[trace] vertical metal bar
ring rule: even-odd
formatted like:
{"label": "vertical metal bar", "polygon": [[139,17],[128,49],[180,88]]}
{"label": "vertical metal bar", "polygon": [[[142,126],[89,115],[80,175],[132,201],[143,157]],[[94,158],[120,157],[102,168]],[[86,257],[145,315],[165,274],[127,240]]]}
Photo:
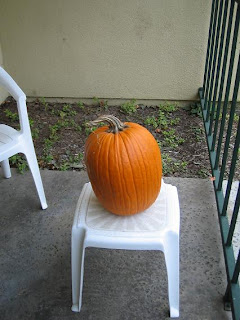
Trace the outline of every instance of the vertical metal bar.
{"label": "vertical metal bar", "polygon": [[214,167],[216,170],[218,167],[222,141],[225,123],[227,107],[228,102],[232,76],[233,70],[234,59],[236,50],[237,39],[238,33],[240,14],[240,8],[238,4],[237,10],[235,23],[234,30],[232,47],[230,61],[229,65],[229,69],[227,81],[227,84],[223,109],[221,124],[218,142],[217,150],[216,155],[216,159]]}
{"label": "vertical metal bar", "polygon": [[222,210],[222,215],[226,215],[226,212],[228,204],[231,189],[231,185],[233,180],[235,169],[236,164],[238,157],[239,148],[240,142],[240,118],[239,116],[238,128],[233,151],[231,163],[229,174],[227,187]]}
{"label": "vertical metal bar", "polygon": [[212,63],[213,59],[212,59],[214,43],[215,37],[216,23],[218,11],[218,0],[216,2],[214,15],[213,22],[212,36],[211,39],[210,52],[209,61],[208,70],[206,82],[206,91],[204,96],[205,98],[204,107],[205,111],[207,106],[207,101],[209,94],[209,83],[211,75],[212,65]]}
{"label": "vertical metal bar", "polygon": [[232,25],[232,21],[234,9],[235,0],[231,0],[231,4],[229,14],[228,26],[227,30],[225,46],[223,62],[222,67],[221,79],[220,84],[217,109],[215,123],[213,137],[211,148],[211,151],[214,151],[215,147],[218,129],[219,117],[220,117],[221,105],[223,90],[224,82],[226,71],[227,60],[228,56],[230,39],[231,35]]}
{"label": "vertical metal bar", "polygon": [[209,130],[209,137],[212,133],[212,130],[215,113],[216,99],[218,86],[219,84],[219,78],[221,65],[223,49],[224,38],[226,27],[227,14],[228,8],[229,0],[225,0],[224,10],[222,24],[221,35],[221,39],[219,47],[219,52],[218,56],[217,69],[215,84],[214,89],[213,99],[212,110],[210,121]]}
{"label": "vertical metal bar", "polygon": [[[212,67],[211,76],[210,86],[209,95],[207,101],[207,110],[206,121],[209,121],[210,112],[211,110],[212,94],[214,81],[215,77],[216,65],[218,48],[219,40],[219,36],[220,28],[222,17],[223,0],[220,0],[219,11],[218,9],[217,25],[215,38],[214,45],[214,50]],[[208,133],[209,135],[209,132]]]}
{"label": "vertical metal bar", "polygon": [[236,284],[237,283],[240,271],[240,249],[238,255],[238,256],[235,267],[234,274],[233,273],[232,283]]}
{"label": "vertical metal bar", "polygon": [[232,239],[234,232],[237,220],[239,210],[240,202],[240,183],[239,185],[236,200],[234,207],[234,208],[231,221],[230,226],[226,243],[226,246],[230,246],[232,243]]}
{"label": "vertical metal bar", "polygon": [[212,0],[212,6],[211,10],[210,25],[209,30],[208,41],[206,57],[205,70],[204,75],[203,88],[203,92],[205,92],[205,85],[207,73],[208,66],[209,60],[209,50],[211,41],[212,31],[213,23],[214,9],[216,1],[217,0]]}
{"label": "vertical metal bar", "polygon": [[234,119],[235,112],[236,106],[236,102],[238,93],[240,77],[240,54],[239,57],[237,71],[234,88],[233,96],[230,114],[228,125],[227,133],[224,147],[224,151],[223,156],[222,163],[218,185],[218,189],[219,191],[222,187],[222,183],[226,166],[227,159],[228,155],[229,145],[232,131],[232,127]]}

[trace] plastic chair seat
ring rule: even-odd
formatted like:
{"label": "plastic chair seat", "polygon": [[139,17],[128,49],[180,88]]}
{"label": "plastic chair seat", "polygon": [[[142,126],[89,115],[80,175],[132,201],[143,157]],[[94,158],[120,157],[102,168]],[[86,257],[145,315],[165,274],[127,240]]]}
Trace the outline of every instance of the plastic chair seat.
{"label": "plastic chair seat", "polygon": [[[11,143],[15,142],[16,145],[16,141],[21,137],[21,133],[13,128],[3,124],[0,124],[0,147],[9,143]],[[4,151],[3,146],[1,151],[0,152]]]}
{"label": "plastic chair seat", "polygon": [[160,250],[164,252],[168,276],[168,284],[170,311],[171,317],[179,317],[179,238],[180,216],[178,196],[176,187],[163,183],[158,197],[153,205],[143,212],[130,216],[118,216],[111,213],[104,209],[96,197],[93,191],[90,183],[85,184],[80,196],[75,213],[72,229],[72,279],[73,311],[80,311],[82,302],[83,275],[84,269],[84,256],[86,247],[95,247],[113,249],[144,250]]}

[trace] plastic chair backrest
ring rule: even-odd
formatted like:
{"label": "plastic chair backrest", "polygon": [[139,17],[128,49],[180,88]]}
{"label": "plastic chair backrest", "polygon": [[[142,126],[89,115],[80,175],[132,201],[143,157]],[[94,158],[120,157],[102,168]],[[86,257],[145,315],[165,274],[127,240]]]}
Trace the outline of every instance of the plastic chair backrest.
{"label": "plastic chair backrest", "polygon": [[0,85],[2,85],[13,97],[17,102],[18,113],[19,117],[21,132],[29,134],[30,132],[30,128],[27,111],[26,104],[26,96],[25,94],[12,78],[1,66],[0,69]]}

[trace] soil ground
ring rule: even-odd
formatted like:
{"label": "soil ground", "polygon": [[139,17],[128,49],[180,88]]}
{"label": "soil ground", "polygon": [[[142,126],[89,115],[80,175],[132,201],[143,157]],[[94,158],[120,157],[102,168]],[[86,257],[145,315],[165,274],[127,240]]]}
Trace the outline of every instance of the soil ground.
{"label": "soil ground", "polygon": [[[205,178],[211,175],[207,148],[202,120],[198,108],[197,104],[190,104],[186,107],[179,107],[177,103],[167,103],[159,105],[146,106],[142,104],[138,105],[134,100],[127,102],[120,106],[108,106],[107,101],[95,98],[93,105],[85,105],[80,101],[74,104],[52,103],[47,102],[43,98],[27,103],[28,111],[36,153],[40,167],[55,170],[85,170],[83,157],[84,153],[84,145],[86,140],[92,129],[87,126],[87,122],[95,119],[102,114],[113,114],[124,122],[135,122],[146,127],[153,135],[158,142],[161,150],[163,163],[164,176],[196,177]],[[8,124],[18,129],[19,123],[15,101],[9,97],[0,107],[0,115],[1,123]],[[27,165],[24,159],[20,156],[14,156],[11,160],[12,166],[17,166],[20,171],[24,171]]]}

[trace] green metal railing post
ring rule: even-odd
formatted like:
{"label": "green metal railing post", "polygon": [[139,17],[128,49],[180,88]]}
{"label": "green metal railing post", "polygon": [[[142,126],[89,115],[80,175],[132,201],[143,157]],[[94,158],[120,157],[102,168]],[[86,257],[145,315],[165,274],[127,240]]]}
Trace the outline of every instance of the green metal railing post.
{"label": "green metal railing post", "polygon": [[[211,166],[216,200],[224,255],[227,278],[227,288],[224,298],[225,310],[232,310],[233,320],[240,320],[240,289],[238,281],[240,269],[240,254],[238,249],[238,256],[235,260],[232,242],[235,232],[240,205],[240,184],[238,180],[238,189],[232,212],[228,210],[230,197],[239,154],[240,138],[240,116],[236,127],[236,117],[237,101],[240,78],[240,55],[237,46],[240,18],[240,1],[232,0],[213,0],[211,13],[206,60],[204,75],[203,87],[199,89],[199,93],[203,119]],[[224,194],[222,188],[224,177],[228,177],[226,191]],[[229,109],[229,96],[234,83],[231,106]],[[230,142],[233,147],[232,155],[230,160]],[[235,62],[238,56],[238,63]],[[233,127],[236,132],[233,134]],[[224,93],[224,102],[222,100]]]}

